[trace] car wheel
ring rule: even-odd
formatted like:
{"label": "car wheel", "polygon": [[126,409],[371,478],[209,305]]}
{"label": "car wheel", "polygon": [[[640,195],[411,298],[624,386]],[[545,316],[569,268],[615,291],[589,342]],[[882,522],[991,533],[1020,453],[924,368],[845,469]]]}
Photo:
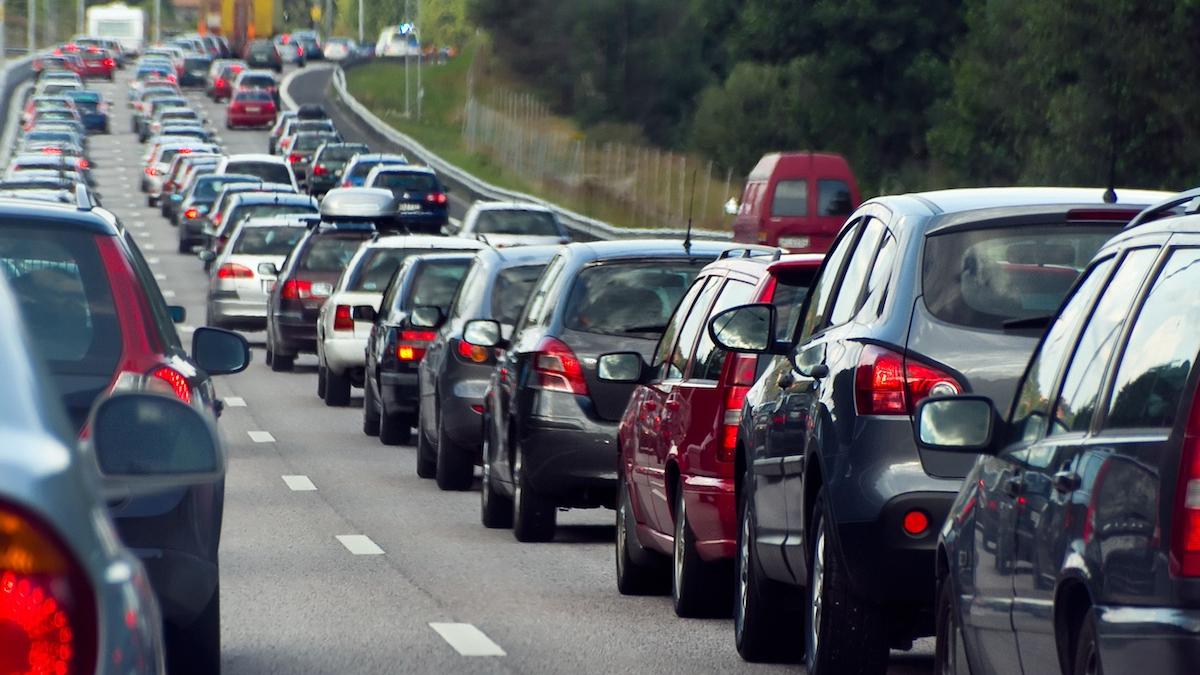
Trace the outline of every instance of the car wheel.
{"label": "car wheel", "polygon": [[325,370],[325,384],[324,399],[327,406],[336,407],[348,406],[351,396],[351,382],[348,374],[341,374],[335,373],[326,367]]}
{"label": "car wheel", "polygon": [[794,590],[766,577],[756,557],[756,525],[747,494],[739,494],[739,527],[735,560],[734,627],[735,646],[743,659],[750,662],[794,662],[802,656],[803,616],[796,610],[802,606]]}
{"label": "car wheel", "polygon": [[368,379],[364,378],[363,424],[363,431],[366,436],[378,436],[380,432],[381,420],[372,388]]}
{"label": "car wheel", "polygon": [[317,396],[321,399],[325,399],[327,389],[326,382],[327,371],[324,365],[319,365],[317,375]]}
{"label": "car wheel", "polygon": [[484,426],[482,454],[482,475],[480,495],[481,509],[481,523],[488,528],[512,528],[513,506],[511,499],[497,492],[493,485],[491,473],[493,445],[491,441],[493,433],[491,422],[485,419]]}
{"label": "car wheel", "polygon": [[153,197],[147,196],[147,206],[149,207],[153,207],[157,204],[156,203]]}
{"label": "car wheel", "polygon": [[393,414],[388,412],[385,405],[380,404],[380,428],[379,437],[381,442],[385,445],[393,446],[406,444],[411,441],[412,421],[410,415]]}
{"label": "car wheel", "polygon": [[220,635],[220,593],[218,584],[207,606],[192,624],[185,628],[165,624],[165,630],[168,673],[184,675],[211,675],[220,673],[221,648]]}
{"label": "car wheel", "polygon": [[623,470],[619,468],[618,489],[618,503],[615,518],[615,553],[617,589],[621,594],[634,596],[649,595],[662,595],[669,591],[669,578],[665,558],[652,551],[647,550],[637,541],[635,532],[636,524],[630,497]]}
{"label": "car wheel", "polygon": [[807,672],[811,675],[827,675],[845,673],[882,673],[886,671],[889,647],[885,615],[880,607],[855,596],[850,589],[846,570],[832,536],[833,528],[825,514],[823,490],[817,494],[815,511],[810,529],[811,547],[809,551],[808,608],[806,655]]}
{"label": "car wheel", "polygon": [[417,438],[416,447],[416,472],[418,477],[428,479],[435,478],[437,469],[436,450],[431,446],[425,433],[423,420],[418,417],[416,425]]}
{"label": "car wheel", "polygon": [[686,505],[682,487],[677,490],[674,510],[675,520],[674,542],[672,562],[672,596],[675,613],[681,617],[706,617],[728,615],[730,608],[730,589],[728,567],[719,563],[709,563],[700,558],[696,549],[696,539],[688,520]]}
{"label": "car wheel", "polygon": [[522,542],[545,542],[553,539],[556,527],[556,508],[550,500],[534,491],[529,482],[523,457],[525,453],[518,444],[513,470],[514,478],[514,489],[513,530],[515,538]]}
{"label": "car wheel", "polygon": [[184,254],[191,253],[191,243],[183,239],[178,240],[177,253]]}
{"label": "car wheel", "polygon": [[295,357],[294,355],[285,355],[280,353],[276,350],[272,350],[272,357],[270,363],[271,370],[275,372],[287,372],[293,370]]}
{"label": "car wheel", "polygon": [[436,483],[440,489],[448,491],[463,491],[472,488],[474,476],[474,465],[469,450],[454,442],[450,439],[445,429],[444,419],[439,419],[438,428],[438,442],[436,450]]}
{"label": "car wheel", "polygon": [[1089,609],[1077,631],[1078,636],[1076,646],[1072,670],[1074,675],[1103,675],[1104,670],[1102,666],[1097,637],[1096,623],[1093,611]]}
{"label": "car wheel", "polygon": [[273,366],[273,352],[269,345],[269,337],[267,343],[265,350],[265,354],[264,361],[267,366]]}
{"label": "car wheel", "polygon": [[935,617],[936,625],[936,638],[934,659],[934,672],[940,675],[957,675],[961,673],[970,673],[959,617],[949,573],[938,582],[937,604]]}

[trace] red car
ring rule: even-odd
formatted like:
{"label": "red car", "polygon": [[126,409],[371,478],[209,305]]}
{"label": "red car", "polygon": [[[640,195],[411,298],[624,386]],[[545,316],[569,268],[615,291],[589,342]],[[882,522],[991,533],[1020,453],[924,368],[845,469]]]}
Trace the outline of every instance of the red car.
{"label": "red car", "polygon": [[276,114],[276,106],[273,98],[267,90],[240,90],[233,95],[227,107],[227,114],[226,127],[230,129],[241,127],[269,127],[274,123]]}
{"label": "red car", "polygon": [[97,47],[90,47],[77,52],[83,63],[83,69],[80,75],[85,78],[103,78],[113,81],[116,68],[116,60],[108,50]]}
{"label": "red car", "polygon": [[735,241],[779,246],[793,253],[823,253],[828,249],[847,217],[860,204],[860,194],[854,174],[845,158],[837,154],[802,152],[777,152],[764,155],[749,175],[732,225]]}
{"label": "red car", "polygon": [[240,63],[231,63],[221,67],[219,72],[213,79],[208,92],[213,101],[218,102],[224,100],[229,100],[232,96],[234,82],[237,77],[246,67]]}
{"label": "red car", "polygon": [[779,340],[789,340],[800,309],[824,256],[819,254],[769,255],[747,249],[733,249],[701,271],[671,318],[659,344],[649,374],[636,389],[624,413],[618,431],[621,483],[617,519],[617,588],[624,594],[646,593],[666,585],[669,568],[675,611],[681,616],[699,616],[727,610],[737,538],[737,432],[745,396],[756,379],[758,356],[728,353],[715,346],[707,328],[712,317],[729,308],[753,302],[774,304],[778,312]]}

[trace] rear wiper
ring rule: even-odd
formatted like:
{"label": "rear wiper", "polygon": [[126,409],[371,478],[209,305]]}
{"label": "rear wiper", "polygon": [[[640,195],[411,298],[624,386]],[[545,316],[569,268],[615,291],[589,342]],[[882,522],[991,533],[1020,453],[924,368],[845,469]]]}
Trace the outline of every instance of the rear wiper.
{"label": "rear wiper", "polygon": [[637,326],[624,328],[620,331],[627,334],[630,333],[660,333],[666,330],[666,326],[660,325],[654,325],[650,326]]}
{"label": "rear wiper", "polygon": [[1043,329],[1049,326],[1055,317],[1054,315],[1039,316],[1029,317],[1004,321],[1001,325],[1005,329],[1021,330],[1022,329]]}

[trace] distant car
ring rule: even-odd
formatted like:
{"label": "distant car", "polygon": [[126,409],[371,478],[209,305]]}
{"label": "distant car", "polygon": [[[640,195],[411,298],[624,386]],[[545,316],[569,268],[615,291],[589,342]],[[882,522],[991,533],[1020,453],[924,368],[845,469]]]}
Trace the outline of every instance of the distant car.
{"label": "distant car", "polygon": [[82,76],[90,78],[102,78],[113,82],[117,66],[116,61],[113,54],[108,50],[98,47],[90,47],[79,52],[79,56],[82,62]]}
{"label": "distant car", "polygon": [[313,153],[307,172],[307,189],[310,194],[316,195],[322,195],[338,185],[338,178],[346,164],[356,155],[370,151],[367,145],[360,143],[332,142],[325,142]]}
{"label": "distant car", "polygon": [[179,78],[179,83],[181,87],[201,87],[205,85],[207,79],[208,71],[213,61],[212,57],[207,54],[190,54],[184,58],[183,72]]}
{"label": "distant car", "polygon": [[[635,386],[600,380],[595,358],[610,351],[635,351],[648,359],[674,310],[701,269],[730,246],[694,240],[688,248],[680,241],[629,239],[562,246],[539,281],[511,338],[505,336],[498,320],[468,321],[464,328],[464,341],[485,349],[500,348],[505,350],[491,379],[484,412],[491,495],[499,510],[511,503],[514,534],[520,542],[544,541],[554,538],[558,508],[614,508],[617,489],[617,454],[613,444],[619,422]],[[418,442],[418,466],[433,459],[431,451]]]}
{"label": "distant car", "polygon": [[273,152],[286,156],[289,154],[296,135],[303,132],[321,132],[338,133],[334,124],[329,118],[301,118],[298,113],[296,116],[283,122],[279,137],[275,139]]}
{"label": "distant car", "polygon": [[413,233],[439,234],[449,221],[449,209],[448,188],[442,184],[435,172],[427,167],[388,165],[374,167],[367,177],[363,186],[389,190],[395,199],[396,220]]}
{"label": "distant car", "polygon": [[223,185],[242,182],[255,181],[256,177],[242,174],[214,173],[200,176],[194,180],[183,197],[178,209],[177,226],[178,253],[190,253],[195,246],[206,246],[208,242],[206,232],[211,229],[207,227],[209,211]]}
{"label": "distant car", "polygon": [[[490,319],[499,322],[503,332],[511,332],[545,266],[558,250],[558,246],[528,246],[503,250],[484,248],[478,252],[446,316],[438,322],[437,335],[429,345],[419,367],[418,384],[419,403],[418,420],[426,443],[434,449],[437,485],[443,490],[468,489],[474,483],[474,466],[482,464],[483,434],[482,416],[485,391],[496,360],[494,351],[472,345],[463,340],[463,327],[469,319]],[[485,525],[495,527],[488,515],[491,504],[488,491],[482,503]],[[484,481],[491,479],[485,466]],[[512,519],[510,509],[502,518]]]}
{"label": "distant car", "polygon": [[210,173],[214,171],[220,160],[220,156],[215,154],[186,153],[188,154],[177,154],[173,159],[166,172],[159,200],[162,215],[170,221],[175,222],[179,205],[183,199],[183,191],[189,178],[189,174],[204,166]]}
{"label": "distant car", "polygon": [[268,135],[268,141],[267,154],[275,154],[276,150],[276,145],[288,121],[296,119],[298,113],[294,110],[280,110]]}
{"label": "distant car", "polygon": [[142,182],[144,190],[147,194],[147,206],[157,206],[161,196],[163,183],[168,169],[175,155],[195,153],[204,154],[216,154],[220,152],[220,148],[214,145],[192,140],[185,141],[166,142],[154,148],[147,161]]}
{"label": "distant car", "polygon": [[1200,192],[1193,190],[1148,209],[1098,250],[1057,313],[1021,377],[1014,400],[975,395],[926,399],[915,411],[915,430],[923,451],[979,457],[962,483],[938,538],[935,669],[940,672],[1002,672],[1020,663],[1025,673],[1192,673],[1200,644],[1199,612],[1189,596],[1200,575],[1200,443],[1200,398],[1197,359],[1200,349],[1200,256],[1196,244],[1200,221],[1190,204]]}
{"label": "distant car", "polygon": [[328,142],[340,142],[343,138],[335,131],[314,131],[310,132],[297,132],[289,144],[288,153],[286,157],[293,170],[298,182],[303,185],[307,185],[308,170],[312,157],[320,146]]}
{"label": "distant car", "polygon": [[329,406],[348,406],[352,386],[362,386],[365,350],[372,323],[370,319],[356,320],[352,316],[356,307],[378,309],[385,290],[394,273],[408,257],[433,253],[472,252],[484,246],[476,242],[440,237],[395,235],[381,237],[362,245],[336,284],[328,301],[323,304],[317,319],[318,396]]}
{"label": "distant car", "polygon": [[845,158],[836,154],[805,152],[777,152],[764,155],[748,176],[741,203],[731,202],[734,219],[732,227],[735,241],[779,246],[793,253],[823,253],[827,251],[845,219],[860,203],[860,194],[854,174]]}
{"label": "distant car", "polygon": [[79,113],[84,126],[88,131],[97,131],[105,134],[110,133],[109,112],[109,103],[103,99],[99,93],[91,90],[75,90],[66,93],[72,100]]}
{"label": "distant car", "polygon": [[239,92],[250,90],[264,91],[270,94],[276,109],[280,109],[282,104],[278,88],[279,84],[274,74],[264,70],[245,70],[235,78],[233,88],[235,97]]}
{"label": "distant car", "polygon": [[289,164],[282,158],[269,155],[249,154],[232,155],[225,157],[217,169],[217,173],[232,173],[247,174],[258,177],[264,182],[291,185],[294,192],[299,192],[294,175]]}
{"label": "distant car", "polygon": [[270,69],[278,73],[283,71],[283,58],[279,51],[271,40],[259,39],[251,41],[246,47],[242,58],[250,68]]}
{"label": "distant car", "polygon": [[325,42],[324,51],[324,58],[328,60],[337,62],[345,60],[355,55],[358,46],[354,40],[346,38],[331,38]]}
{"label": "distant car", "polygon": [[355,156],[345,165],[340,176],[340,187],[362,187],[371,171],[378,166],[403,166],[409,164],[406,156],[401,154],[371,153],[363,153]]}
{"label": "distant car", "polygon": [[306,65],[308,56],[305,49],[300,42],[293,40],[290,34],[286,33],[275,36],[274,45],[284,64],[294,64],[302,68]]}
{"label": "distant car", "polygon": [[214,203],[209,219],[213,228],[209,236],[209,249],[215,256],[222,252],[229,238],[239,222],[248,218],[260,218],[269,216],[298,215],[306,214],[319,215],[318,202],[310,196],[276,192],[261,191],[256,189],[229,194],[223,204]]}
{"label": "distant car", "polygon": [[226,110],[226,129],[232,129],[250,127],[268,127],[274,123],[277,109],[275,101],[270,92],[263,90],[238,90],[231,95]]}
{"label": "distant car", "polygon": [[447,234],[470,238],[479,238],[498,248],[521,245],[546,245],[570,243],[571,237],[552,210],[546,207],[530,203],[478,201],[471,205],[461,222],[461,228],[449,223],[444,228]]}
{"label": "distant car", "polygon": [[206,325],[243,330],[259,331],[266,328],[268,298],[276,279],[275,274],[264,274],[263,263],[278,269],[308,229],[308,221],[297,214],[281,214],[246,218],[239,221],[231,230],[228,243],[212,264],[214,271],[210,276],[206,307]]}
{"label": "distant car", "polygon": [[319,34],[314,31],[297,31],[292,33],[292,40],[302,48],[306,60],[323,60],[325,57]]}
{"label": "distant car", "polygon": [[236,60],[221,59],[214,61],[210,69],[206,84],[206,93],[215,103],[230,99],[233,92],[233,84],[239,74],[248,67],[244,62]]}

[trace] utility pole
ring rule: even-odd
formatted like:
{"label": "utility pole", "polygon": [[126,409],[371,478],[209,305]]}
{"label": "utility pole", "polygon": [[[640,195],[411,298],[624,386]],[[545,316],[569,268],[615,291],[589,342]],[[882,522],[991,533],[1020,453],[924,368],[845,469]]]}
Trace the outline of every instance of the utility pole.
{"label": "utility pole", "polygon": [[361,47],[364,40],[364,13],[363,0],[358,0],[358,42]]}
{"label": "utility pole", "polygon": [[7,83],[6,64],[5,25],[5,0],[0,0],[0,93],[4,92]]}
{"label": "utility pole", "polygon": [[155,0],[154,5],[154,42],[157,43],[161,41],[161,0]]}
{"label": "utility pole", "polygon": [[29,55],[32,55],[36,50],[36,18],[37,0],[27,0],[27,39],[26,44]]}
{"label": "utility pole", "polygon": [[77,0],[77,10],[76,33],[78,35],[83,35],[85,28],[85,0]]}
{"label": "utility pole", "polygon": [[417,40],[417,60],[416,95],[416,114],[417,120],[421,119],[423,95],[423,90],[421,84],[421,75],[423,60],[423,54],[422,33],[420,27],[421,5],[421,0],[414,0],[416,6],[415,17],[413,24],[413,30]]}

